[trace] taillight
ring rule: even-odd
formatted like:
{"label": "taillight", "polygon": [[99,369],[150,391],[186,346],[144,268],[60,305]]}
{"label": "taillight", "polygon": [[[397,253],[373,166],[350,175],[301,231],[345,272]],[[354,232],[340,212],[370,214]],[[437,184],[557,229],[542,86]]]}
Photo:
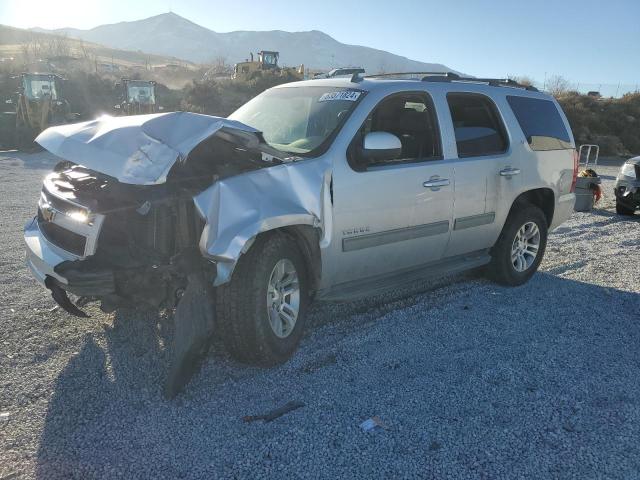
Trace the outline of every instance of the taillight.
{"label": "taillight", "polygon": [[579,156],[578,152],[574,148],[573,157],[574,162],[573,169],[573,173],[572,182],[570,190],[571,193],[575,192],[576,182],[577,184],[578,168]]}

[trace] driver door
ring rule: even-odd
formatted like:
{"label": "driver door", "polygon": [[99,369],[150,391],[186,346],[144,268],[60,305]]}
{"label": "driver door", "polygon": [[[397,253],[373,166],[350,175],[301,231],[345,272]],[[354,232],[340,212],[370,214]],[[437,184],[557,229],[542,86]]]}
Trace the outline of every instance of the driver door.
{"label": "driver door", "polygon": [[[450,235],[453,203],[453,169],[442,157],[441,139],[432,100],[426,92],[409,92],[386,97],[374,108],[353,141],[344,161],[336,162],[333,179],[334,212],[332,283],[337,284],[374,277],[421,266],[442,258]],[[357,156],[366,133],[384,131],[397,135],[402,144],[401,158],[380,162],[366,161]]]}

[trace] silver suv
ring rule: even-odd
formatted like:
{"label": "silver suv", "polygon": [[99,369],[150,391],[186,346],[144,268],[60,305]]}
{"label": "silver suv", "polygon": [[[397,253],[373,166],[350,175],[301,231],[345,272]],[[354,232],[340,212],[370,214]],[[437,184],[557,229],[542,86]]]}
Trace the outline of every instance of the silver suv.
{"label": "silver suv", "polygon": [[202,352],[212,334],[220,335],[230,353],[242,361],[268,365],[285,361],[295,351],[305,328],[307,306],[313,298],[341,301],[369,295],[418,279],[484,266],[489,277],[504,285],[522,285],[534,274],[543,257],[548,233],[572,215],[577,162],[572,134],[562,110],[553,97],[508,81],[469,78],[440,74],[417,79],[371,78],[331,79],[297,82],[272,88],[250,101],[226,119],[182,112],[119,118],[106,117],[79,124],[50,128],[37,139],[42,146],[65,160],[45,179],[37,216],[25,226],[28,267],[65,310],[77,315],[85,315],[66,293],[99,301],[106,313],[122,307],[176,308],[173,379],[184,377],[189,362]]}

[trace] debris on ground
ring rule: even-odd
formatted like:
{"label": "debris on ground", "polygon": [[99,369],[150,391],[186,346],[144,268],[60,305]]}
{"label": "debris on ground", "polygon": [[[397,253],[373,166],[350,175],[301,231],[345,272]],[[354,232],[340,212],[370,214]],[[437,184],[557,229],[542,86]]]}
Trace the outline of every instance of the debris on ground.
{"label": "debris on ground", "polygon": [[5,422],[9,421],[10,415],[10,413],[8,412],[0,412],[0,422],[4,423]]}
{"label": "debris on ground", "polygon": [[247,416],[243,417],[243,422],[251,422],[261,420],[265,422],[270,422],[290,412],[305,406],[304,402],[296,401],[291,401],[280,407],[265,414],[251,416]]}
{"label": "debris on ground", "polygon": [[385,424],[377,415],[366,420],[360,424],[360,428],[365,432],[375,431],[383,429],[388,429],[388,425]]}
{"label": "debris on ground", "polygon": [[213,331],[213,325],[215,321],[215,311],[213,307],[211,288],[200,271],[189,274],[189,283],[177,306],[174,317],[175,327],[174,337],[169,358],[169,369],[165,383],[164,392],[165,398],[172,399],[180,392],[198,370],[208,350]]}
{"label": "debris on ground", "polygon": [[437,441],[432,441],[430,445],[429,446],[429,450],[432,451],[436,451],[441,449],[442,447],[442,445]]}

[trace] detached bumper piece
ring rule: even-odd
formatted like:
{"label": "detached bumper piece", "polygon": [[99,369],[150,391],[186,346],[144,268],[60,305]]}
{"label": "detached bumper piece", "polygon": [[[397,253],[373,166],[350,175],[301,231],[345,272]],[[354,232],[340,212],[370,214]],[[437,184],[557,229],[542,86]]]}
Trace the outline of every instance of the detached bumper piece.
{"label": "detached bumper piece", "polygon": [[51,277],[46,277],[45,281],[45,285],[51,292],[51,296],[58,305],[68,313],[75,316],[83,318],[87,318],[90,316],[72,303],[68,296],[66,291],[60,287],[56,281]]}

